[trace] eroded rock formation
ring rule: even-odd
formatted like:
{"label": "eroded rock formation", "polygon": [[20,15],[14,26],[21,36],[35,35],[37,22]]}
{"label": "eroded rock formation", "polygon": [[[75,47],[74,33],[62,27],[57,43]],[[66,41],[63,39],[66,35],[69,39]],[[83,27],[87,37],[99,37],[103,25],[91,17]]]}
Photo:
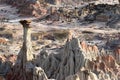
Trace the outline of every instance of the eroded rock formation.
{"label": "eroded rock formation", "polygon": [[31,39],[31,29],[30,25],[31,21],[27,20],[21,20],[20,22],[23,26],[24,31],[23,40],[23,44],[21,49],[19,53],[15,64],[8,73],[6,77],[6,80],[48,80],[48,79],[45,73],[44,74],[44,70],[40,67],[36,67],[34,64],[34,59],[32,50]]}
{"label": "eroded rock formation", "polygon": [[17,61],[16,62],[13,68],[9,74],[8,75],[9,79],[8,77],[7,80],[33,80],[32,75],[32,71],[33,67],[34,67],[32,63],[33,57],[32,51],[31,40],[31,32],[29,24],[30,24],[30,21],[28,21],[24,20],[19,22],[23,25],[24,31],[23,39],[24,39],[23,45],[18,55]]}
{"label": "eroded rock formation", "polygon": [[[107,54],[104,50],[101,52],[96,45],[89,45],[84,41],[79,41],[79,39],[73,37],[72,32],[71,34],[68,38],[65,45],[63,47],[55,49],[49,49],[45,48],[41,49],[41,51],[38,55],[33,57],[32,51],[31,38],[30,21],[24,20],[23,20],[19,22],[23,25],[24,31],[23,39],[24,39],[23,45],[18,55],[18,56],[17,60],[15,64],[12,68],[7,75],[7,80],[48,80],[52,79],[61,80],[106,80],[119,80],[120,71],[120,67],[117,63],[116,60],[113,55],[115,53],[111,54]],[[116,51],[116,53],[118,52],[120,51]]]}
{"label": "eroded rock formation", "polygon": [[110,80],[115,79],[115,80],[119,79],[119,76],[117,76],[119,73],[119,66],[116,62],[115,57],[114,59],[113,55],[108,54],[99,52],[98,47],[94,45],[89,45],[85,42],[84,41],[80,42],[77,38],[73,38],[69,40],[68,39],[62,50],[58,50],[58,53],[54,52],[51,54],[49,54],[49,51],[45,51],[45,49],[40,52],[40,55],[36,58],[39,59],[35,61],[37,62],[36,64],[44,69],[45,72],[48,77],[49,78],[53,78],[57,80],[102,80],[100,79],[106,80],[104,79]]}
{"label": "eroded rock formation", "polygon": [[[73,75],[80,71],[81,68],[86,67],[86,68],[88,67],[87,64],[88,61],[87,60],[93,61],[91,60],[96,60],[96,58],[98,55],[98,50],[96,46],[91,46],[91,47],[86,44],[87,43],[81,42],[81,45],[80,42],[77,38],[72,38],[74,39],[67,40],[67,41],[63,49],[61,50],[59,50],[58,54],[54,53],[49,55],[48,52],[47,52],[44,50],[43,49],[38,57],[37,56],[36,64],[44,69],[46,74],[47,74],[48,78],[53,78],[59,80],[63,80],[67,79],[66,80],[70,78],[67,76]],[[83,70],[83,74],[84,72],[86,70]],[[82,72],[81,70],[80,74]],[[90,50],[88,49],[91,48]],[[70,79],[73,80],[75,79]],[[85,75],[87,75],[86,73]],[[82,80],[84,80],[83,78]]]}

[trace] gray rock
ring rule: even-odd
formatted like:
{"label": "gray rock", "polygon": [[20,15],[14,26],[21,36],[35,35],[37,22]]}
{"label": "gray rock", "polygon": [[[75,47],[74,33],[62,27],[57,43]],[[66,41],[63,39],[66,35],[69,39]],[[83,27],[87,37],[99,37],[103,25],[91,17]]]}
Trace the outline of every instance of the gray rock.
{"label": "gray rock", "polygon": [[41,67],[35,67],[33,70],[33,80],[48,80],[48,79],[44,71]]}

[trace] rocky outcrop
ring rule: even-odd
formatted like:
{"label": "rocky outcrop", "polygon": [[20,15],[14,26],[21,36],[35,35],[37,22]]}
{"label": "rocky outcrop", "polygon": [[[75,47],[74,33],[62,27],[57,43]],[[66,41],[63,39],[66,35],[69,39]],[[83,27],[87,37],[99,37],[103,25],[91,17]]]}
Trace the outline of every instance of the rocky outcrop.
{"label": "rocky outcrop", "polygon": [[[61,59],[62,57],[61,61],[62,60],[59,67],[57,79],[60,80],[62,80],[66,78],[64,77],[68,77],[67,76],[75,74],[78,70],[84,66],[84,63],[86,58],[84,53],[80,50],[80,46],[79,41],[78,39],[73,39],[69,42],[67,42],[64,48],[64,49]],[[80,58],[77,58],[78,57]]]}
{"label": "rocky outcrop", "polygon": [[[63,49],[58,50],[57,54],[53,52],[52,54],[49,54],[49,51],[45,51],[45,49],[41,51],[37,58],[38,59],[34,62],[36,62],[37,66],[39,66],[43,68],[45,72],[48,77],[49,78],[53,78],[59,80],[63,80],[68,79],[70,78],[68,76],[76,74],[82,67],[87,67],[87,60],[95,60],[98,55],[98,50],[96,46],[88,46],[87,43],[83,42],[82,41],[80,45],[80,41],[76,38],[74,38],[72,39],[67,40],[67,41]],[[68,78],[66,78],[67,76]]]}
{"label": "rocky outcrop", "polygon": [[59,80],[102,80],[100,79],[106,80],[104,79],[110,80],[114,79],[116,80],[120,77],[116,75],[120,74],[119,73],[119,66],[116,62],[115,57],[114,59],[113,55],[106,54],[106,51],[104,54],[100,52],[99,51],[97,46],[93,45],[89,45],[84,41],[80,42],[77,38],[73,38],[68,40],[67,41],[63,48],[62,49],[58,49],[58,53],[54,52],[51,54],[49,54],[49,49],[47,52],[45,49],[41,51],[37,58],[38,60],[35,61],[37,65],[43,68],[45,72],[48,77],[49,78],[53,78]]}

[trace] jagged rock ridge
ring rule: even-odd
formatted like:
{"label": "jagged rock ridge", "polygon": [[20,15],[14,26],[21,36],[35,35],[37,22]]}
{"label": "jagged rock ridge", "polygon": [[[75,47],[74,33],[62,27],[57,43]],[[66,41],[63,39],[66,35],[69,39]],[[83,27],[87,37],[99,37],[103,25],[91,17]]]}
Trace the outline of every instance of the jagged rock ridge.
{"label": "jagged rock ridge", "polygon": [[[45,71],[46,75],[47,73],[48,78],[53,78],[57,80],[97,80],[106,79],[110,80],[115,79],[115,80],[119,79],[119,76],[117,76],[119,73],[119,71],[115,71],[115,70],[119,70],[119,66],[116,62],[115,58],[111,55],[108,54],[107,56],[105,53],[105,55],[100,52],[99,51],[97,47],[98,46],[88,46],[84,41],[80,43],[78,39],[74,38],[73,39],[67,42],[62,51],[61,51],[57,54],[50,54],[48,57],[48,53],[44,50],[41,52],[39,57],[37,58],[38,60],[36,61],[38,66],[42,67]],[[81,75],[86,75],[86,77],[85,77]],[[106,75],[107,77],[107,78],[105,77]]]}

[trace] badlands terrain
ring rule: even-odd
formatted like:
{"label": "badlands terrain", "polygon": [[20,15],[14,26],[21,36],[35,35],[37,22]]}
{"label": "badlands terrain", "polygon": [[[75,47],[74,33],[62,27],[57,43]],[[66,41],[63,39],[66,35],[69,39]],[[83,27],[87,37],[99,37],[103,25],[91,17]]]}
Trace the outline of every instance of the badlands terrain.
{"label": "badlands terrain", "polygon": [[15,0],[17,1],[11,0],[0,0],[0,80],[120,80],[120,0],[108,0],[107,2],[100,0],[92,1],[94,0]]}

